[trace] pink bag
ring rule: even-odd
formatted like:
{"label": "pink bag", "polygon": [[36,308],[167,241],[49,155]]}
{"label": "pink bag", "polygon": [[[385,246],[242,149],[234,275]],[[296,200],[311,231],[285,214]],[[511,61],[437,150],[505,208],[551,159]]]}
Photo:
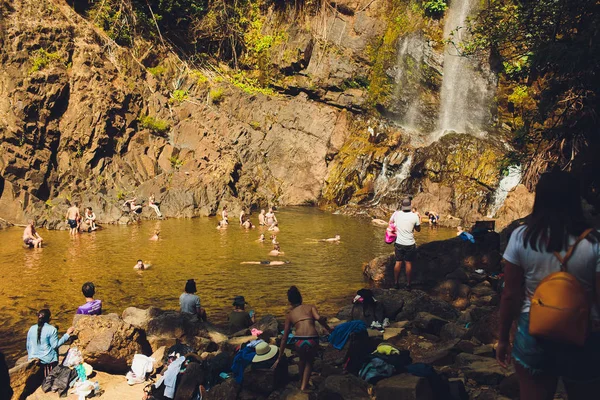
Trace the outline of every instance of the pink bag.
{"label": "pink bag", "polygon": [[391,244],[395,242],[397,237],[395,224],[391,222],[390,222],[387,229],[386,230],[385,237],[385,241],[387,244]]}

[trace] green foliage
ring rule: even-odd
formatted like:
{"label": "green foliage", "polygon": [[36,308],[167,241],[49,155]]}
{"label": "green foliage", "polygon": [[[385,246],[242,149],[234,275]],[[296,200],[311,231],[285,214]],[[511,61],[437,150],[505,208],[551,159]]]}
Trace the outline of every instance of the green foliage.
{"label": "green foliage", "polygon": [[156,67],[151,67],[147,68],[148,72],[155,76],[159,76],[165,73],[166,71],[166,67],[161,65],[157,65]]}
{"label": "green foliage", "polygon": [[46,50],[41,48],[35,51],[30,59],[32,65],[29,71],[30,74],[43,69],[47,66],[54,61],[60,60],[60,54],[57,52],[49,52]]}
{"label": "green foliage", "polygon": [[126,194],[123,190],[119,189],[117,189],[117,199],[120,200],[124,200],[126,198]]}
{"label": "green foliage", "polygon": [[156,133],[160,134],[164,134],[168,132],[170,128],[170,124],[166,121],[147,115],[141,116],[139,120],[142,127],[150,130]]}
{"label": "green foliage", "polygon": [[423,3],[423,8],[425,12],[428,16],[439,18],[443,15],[447,8],[446,0],[428,0]]}
{"label": "green foliage", "polygon": [[256,130],[260,130],[261,126],[260,122],[256,121],[251,121],[249,124],[252,128]]}
{"label": "green foliage", "polygon": [[171,97],[169,100],[170,103],[180,103],[184,101],[188,98],[188,92],[184,90],[174,90],[171,95]]}
{"label": "green foliage", "polygon": [[51,200],[52,199],[49,199],[45,201],[45,204],[47,208],[53,208],[54,206],[54,205]]}
{"label": "green foliage", "polygon": [[207,82],[208,82],[208,78],[199,70],[191,70],[189,74],[191,76],[195,78],[198,85],[202,85]]}
{"label": "green foliage", "polygon": [[178,170],[184,165],[184,161],[179,158],[179,157],[175,155],[169,158],[169,160],[172,167]]}
{"label": "green foliage", "polygon": [[224,97],[224,93],[223,89],[219,88],[214,89],[210,90],[209,95],[212,103],[214,104],[218,104],[222,101]]}
{"label": "green foliage", "polygon": [[261,86],[259,80],[248,77],[244,72],[240,71],[231,77],[231,83],[244,91],[249,94],[253,94],[260,93],[266,95],[275,95],[275,92],[270,88]]}

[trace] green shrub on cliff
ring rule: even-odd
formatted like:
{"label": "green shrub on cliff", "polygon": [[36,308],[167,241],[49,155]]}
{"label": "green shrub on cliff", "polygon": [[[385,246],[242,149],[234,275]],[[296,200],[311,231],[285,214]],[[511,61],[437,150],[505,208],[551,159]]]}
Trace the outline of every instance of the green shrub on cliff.
{"label": "green shrub on cliff", "polygon": [[423,8],[425,12],[428,16],[437,17],[441,17],[447,9],[447,5],[445,0],[430,0],[423,3]]}
{"label": "green shrub on cliff", "polygon": [[157,65],[156,67],[151,67],[147,68],[148,72],[155,76],[159,76],[165,73],[166,71],[166,67],[161,65]]}
{"label": "green shrub on cliff", "polygon": [[176,103],[180,103],[184,101],[188,98],[188,92],[184,90],[174,90],[171,95],[171,97],[169,100],[170,104]]}
{"label": "green shrub on cliff", "polygon": [[168,132],[170,128],[170,124],[166,121],[147,115],[141,116],[139,120],[142,128],[148,129],[156,133],[160,134],[164,134]]}
{"label": "green shrub on cliff", "polygon": [[219,88],[215,89],[210,90],[209,95],[211,100],[213,104],[218,104],[222,101],[224,97],[224,93],[223,89]]}
{"label": "green shrub on cliff", "polygon": [[30,74],[43,69],[47,66],[52,62],[61,59],[59,52],[49,52],[44,49],[39,49],[35,51],[31,58],[32,66],[29,71]]}

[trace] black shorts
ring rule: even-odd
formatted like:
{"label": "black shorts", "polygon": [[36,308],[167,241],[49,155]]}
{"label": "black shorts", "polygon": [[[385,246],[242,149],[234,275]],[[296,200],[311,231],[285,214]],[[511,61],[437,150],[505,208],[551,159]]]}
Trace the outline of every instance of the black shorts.
{"label": "black shorts", "polygon": [[416,246],[415,244],[407,246],[396,243],[394,244],[395,250],[395,261],[407,261],[412,262],[415,256],[416,252]]}
{"label": "black shorts", "polygon": [[69,227],[73,229],[77,227],[77,221],[72,219],[69,219],[67,220]]}

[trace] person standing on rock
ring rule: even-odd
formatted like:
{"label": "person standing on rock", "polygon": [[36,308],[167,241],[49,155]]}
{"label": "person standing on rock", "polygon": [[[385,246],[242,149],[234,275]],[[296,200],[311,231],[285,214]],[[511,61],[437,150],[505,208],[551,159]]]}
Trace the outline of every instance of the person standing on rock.
{"label": "person standing on rock", "polygon": [[403,262],[405,265],[407,288],[409,291],[411,287],[412,264],[416,251],[416,242],[414,236],[414,231],[420,232],[420,221],[418,215],[412,212],[411,201],[408,197],[402,200],[400,210],[396,210],[389,220],[396,226],[396,231],[397,237],[394,245],[395,249],[394,284],[396,289],[399,289],[399,278]]}
{"label": "person standing on rock", "polygon": [[326,317],[320,316],[314,305],[303,305],[301,294],[296,286],[291,286],[287,294],[291,309],[286,317],[284,331],[279,351],[279,357],[271,369],[275,369],[284,355],[285,350],[290,332],[293,326],[295,330],[294,343],[295,349],[298,354],[300,360],[299,365],[299,372],[301,379],[301,385],[300,390],[305,391],[308,386],[313,367],[313,363],[319,347],[319,335],[316,329],[315,322],[319,322],[327,331],[331,332],[331,328],[328,326]]}
{"label": "person standing on rock", "polygon": [[85,297],[86,303],[77,309],[76,314],[93,315],[101,315],[102,311],[102,301],[100,300],[94,299],[95,291],[95,285],[91,282],[85,282],[82,287],[82,292]]}
{"label": "person standing on rock", "polygon": [[196,285],[194,279],[189,279],[186,283],[184,291],[181,295],[179,300],[180,304],[180,311],[183,313],[187,313],[197,315],[200,320],[206,322],[207,318],[206,311],[201,306],[200,300],[199,296],[195,294],[197,292]]}
{"label": "person standing on rock", "polygon": [[28,361],[34,359],[38,359],[44,368],[44,373],[46,377],[58,363],[58,348],[66,342],[74,331],[73,327],[68,328],[67,332],[59,340],[57,328],[49,324],[51,314],[49,309],[43,309],[38,312],[38,323],[30,328],[27,335],[27,343]]}
{"label": "person standing on rock", "polygon": [[[524,224],[513,231],[504,254],[504,284],[499,313],[499,339],[495,357],[501,366],[508,367],[512,358],[519,381],[521,399],[534,400],[554,399],[558,378],[562,377],[569,400],[578,400],[598,398],[600,391],[600,265],[600,235],[584,217],[581,200],[579,183],[570,173],[559,171],[542,174],[537,185],[533,210]],[[551,340],[530,334],[533,318],[533,305],[538,316],[546,317],[546,321],[552,321],[547,316],[568,315],[573,310],[579,312],[581,322],[589,322],[589,327],[584,345],[580,346],[555,338]],[[574,331],[585,333],[573,318],[564,319],[560,317],[548,326],[550,332],[553,326],[557,332]],[[549,296],[543,304],[536,294],[539,287],[546,284],[553,284],[552,291],[560,291],[563,296],[553,298]],[[573,307],[569,303],[582,291],[589,310]],[[512,325],[516,319],[517,325],[511,355],[509,339]],[[571,287],[569,293],[563,288],[568,281]],[[553,277],[549,276],[560,271],[568,273]]]}
{"label": "person standing on rock", "polygon": [[29,220],[28,224],[25,229],[23,233],[23,241],[26,246],[30,247],[34,247],[41,248],[43,240],[43,238],[39,235],[35,229],[35,224],[33,220]]}
{"label": "person standing on rock", "polygon": [[68,208],[66,215],[66,219],[67,223],[69,226],[71,235],[75,235],[78,231],[78,221],[81,217],[77,202],[74,202],[72,206]]}

